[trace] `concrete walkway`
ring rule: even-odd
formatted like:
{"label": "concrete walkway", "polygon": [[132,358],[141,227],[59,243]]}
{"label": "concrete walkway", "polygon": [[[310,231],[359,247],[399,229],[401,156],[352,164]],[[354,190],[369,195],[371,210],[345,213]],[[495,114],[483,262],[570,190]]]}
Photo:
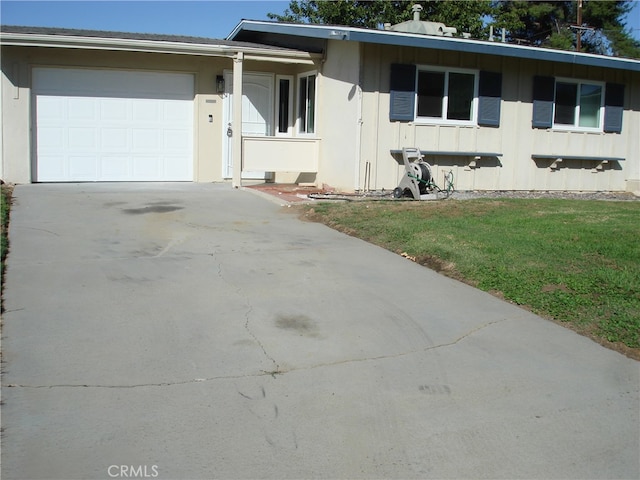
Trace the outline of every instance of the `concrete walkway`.
{"label": "concrete walkway", "polygon": [[18,186],[14,192],[3,326],[2,479],[210,478],[399,478],[640,478],[640,364],[561,327],[391,253],[318,224],[304,223],[286,209],[249,191],[211,184],[46,184]]}

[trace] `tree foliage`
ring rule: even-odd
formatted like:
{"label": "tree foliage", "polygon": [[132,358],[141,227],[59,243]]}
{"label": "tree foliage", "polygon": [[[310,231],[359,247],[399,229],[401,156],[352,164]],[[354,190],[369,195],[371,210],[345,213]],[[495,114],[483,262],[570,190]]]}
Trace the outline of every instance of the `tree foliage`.
{"label": "tree foliage", "polygon": [[289,8],[282,14],[269,13],[268,18],[283,22],[323,24],[370,28],[378,28],[385,23],[397,24],[414,18],[411,8],[416,3],[422,4],[423,10],[420,19],[443,23],[448,26],[457,28],[459,32],[469,32],[476,36],[482,33],[483,25],[482,17],[492,12],[491,0],[441,1],[425,1],[355,0],[294,0],[289,3]]}
{"label": "tree foliage", "polygon": [[634,40],[625,29],[624,19],[634,5],[628,0],[608,1],[582,0],[581,23],[578,26],[578,1],[534,1],[512,0],[494,2],[494,11],[492,24],[498,29],[505,28],[508,41],[536,46],[570,50],[577,50],[578,34],[581,41],[580,51],[584,52],[622,56],[640,57],[640,42]]}
{"label": "tree foliage", "polygon": [[410,12],[410,7],[413,2],[407,1],[369,1],[347,0],[326,1],[306,0],[292,0],[288,8],[282,15],[269,13],[268,17],[282,22],[339,25],[368,28],[376,28],[384,22],[397,23],[408,19],[405,12]]}
{"label": "tree foliage", "polygon": [[414,3],[422,4],[421,19],[443,23],[448,26],[457,28],[459,33],[468,32],[473,38],[488,39],[489,24],[495,27],[496,35],[499,29],[505,28],[507,41],[541,47],[569,50],[576,50],[579,33],[582,52],[640,58],[640,42],[634,39],[625,27],[624,19],[633,7],[632,0],[603,1],[599,0],[582,0],[582,24],[577,26],[578,0],[556,1],[521,0],[421,0],[407,1],[379,0],[292,0],[283,14],[268,13],[268,18],[282,22],[339,25],[368,28],[380,28],[383,23],[396,24],[413,18],[411,8]]}
{"label": "tree foliage", "polygon": [[[466,33],[471,33],[472,38],[479,38],[486,37],[484,23],[483,19],[493,12],[492,1],[476,0],[470,0],[468,1],[430,1],[423,4],[424,10],[422,13],[424,19],[431,21],[440,22],[448,26],[457,28],[459,34]],[[420,3],[416,1],[411,3]]]}

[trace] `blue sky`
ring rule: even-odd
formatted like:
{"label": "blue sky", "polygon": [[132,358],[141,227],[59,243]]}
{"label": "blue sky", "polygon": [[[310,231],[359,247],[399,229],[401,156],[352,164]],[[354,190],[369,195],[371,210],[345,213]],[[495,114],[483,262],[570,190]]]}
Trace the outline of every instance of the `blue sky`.
{"label": "blue sky", "polygon": [[[267,13],[283,14],[289,5],[289,1],[259,0],[237,0],[163,1],[151,0],[135,1],[131,0],[109,1],[96,0],[90,1],[78,0],[72,1],[0,0],[0,20],[2,24],[34,26],[59,27],[146,33],[189,35],[224,39],[242,19],[261,20],[268,20]],[[634,8],[627,20],[627,27],[633,29],[634,38],[640,39],[640,1],[636,0]]]}
{"label": "blue sky", "polygon": [[243,0],[158,1],[154,0],[86,1],[62,1],[0,0],[0,19],[2,24],[13,25],[59,27],[146,33],[189,35],[214,38],[225,38],[242,19],[261,20],[268,20],[267,13],[283,14],[289,5],[289,1]]}

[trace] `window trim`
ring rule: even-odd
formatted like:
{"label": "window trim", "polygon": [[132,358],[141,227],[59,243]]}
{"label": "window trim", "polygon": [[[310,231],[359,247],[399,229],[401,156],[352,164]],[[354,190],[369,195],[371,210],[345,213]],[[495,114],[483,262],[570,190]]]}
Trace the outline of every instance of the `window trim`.
{"label": "window trim", "polygon": [[[275,103],[276,107],[274,123],[275,129],[275,136],[282,137],[291,137],[294,133],[294,125],[297,120],[294,116],[293,113],[294,102],[295,98],[293,94],[295,80],[293,75],[283,75],[277,74],[275,82],[275,92],[276,96]],[[287,95],[289,100],[288,105],[288,119],[289,119],[286,132],[279,132],[280,120],[280,80],[289,80],[289,87]]]}
{"label": "window trim", "polygon": [[[435,125],[478,126],[479,79],[480,74],[480,70],[476,69],[451,68],[427,65],[417,65],[414,92],[415,90],[414,123],[418,124]],[[418,77],[421,72],[445,72],[445,92],[442,99],[442,117],[430,117],[418,116]],[[471,111],[470,120],[447,119],[446,116],[448,112],[448,101],[449,77],[450,73],[460,73],[474,76],[474,86],[473,99],[471,103]]]}
{"label": "window trim", "polygon": [[[591,132],[600,133],[604,132],[605,101],[606,91],[606,82],[564,77],[554,77],[553,104],[552,120],[551,129],[557,131]],[[598,127],[584,127],[579,125],[579,116],[580,106],[578,102],[582,84],[598,86],[601,88],[601,95],[599,111]],[[577,86],[577,92],[576,105],[574,113],[574,125],[562,124],[557,124],[555,120],[556,108],[556,95],[558,83],[572,84]]]}
{"label": "window trim", "polygon": [[[300,73],[296,77],[296,98],[297,102],[295,124],[295,131],[297,136],[304,137],[317,137],[317,120],[318,116],[317,112],[318,100],[318,81],[319,77],[317,69]],[[304,132],[301,128],[302,124],[301,120],[302,106],[300,101],[301,97],[301,93],[300,91],[302,78],[307,78],[311,76],[315,76],[315,85],[313,102],[314,108],[313,116],[314,124],[314,132],[308,132],[307,130],[308,126],[306,126]],[[305,93],[305,99],[309,98]]]}

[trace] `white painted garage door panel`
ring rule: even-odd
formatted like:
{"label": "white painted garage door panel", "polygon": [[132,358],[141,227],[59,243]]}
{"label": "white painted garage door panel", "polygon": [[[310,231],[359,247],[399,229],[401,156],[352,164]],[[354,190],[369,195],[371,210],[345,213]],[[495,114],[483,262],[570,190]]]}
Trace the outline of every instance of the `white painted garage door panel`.
{"label": "white painted garage door panel", "polygon": [[159,73],[35,68],[33,72],[33,85],[36,109],[35,116],[36,121],[37,181],[193,181],[193,112],[194,80],[192,75]]}

